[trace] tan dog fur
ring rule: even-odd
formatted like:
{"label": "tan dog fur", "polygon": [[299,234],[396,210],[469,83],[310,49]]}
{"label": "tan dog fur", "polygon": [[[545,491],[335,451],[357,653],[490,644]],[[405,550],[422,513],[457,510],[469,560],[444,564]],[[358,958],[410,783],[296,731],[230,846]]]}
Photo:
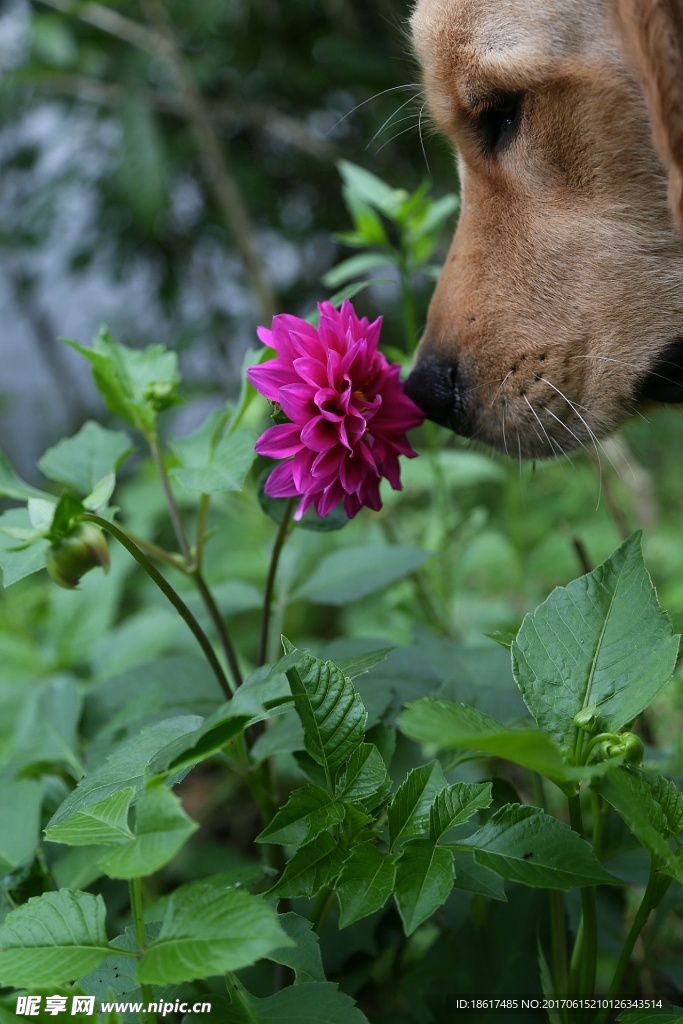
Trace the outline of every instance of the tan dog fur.
{"label": "tan dog fur", "polygon": [[[683,336],[683,58],[683,0],[418,0],[411,19],[415,50],[421,63],[428,106],[435,123],[455,145],[462,190],[462,216],[432,301],[412,380],[431,359],[448,368],[457,408],[448,425],[510,454],[531,457],[555,455],[612,431],[635,410],[640,383],[670,343]],[[518,126],[500,154],[483,151],[477,112],[513,92],[522,96]],[[424,379],[413,394],[430,414]]]}

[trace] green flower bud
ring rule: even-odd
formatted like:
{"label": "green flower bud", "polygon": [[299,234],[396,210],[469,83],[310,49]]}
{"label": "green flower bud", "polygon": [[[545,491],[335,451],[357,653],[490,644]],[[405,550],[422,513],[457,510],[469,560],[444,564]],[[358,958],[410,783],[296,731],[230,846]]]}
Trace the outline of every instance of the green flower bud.
{"label": "green flower bud", "polygon": [[172,381],[150,382],[146,387],[143,394],[144,399],[152,406],[155,411],[160,412],[181,401],[176,392],[176,383]]}
{"label": "green flower bud", "polygon": [[574,717],[574,724],[583,731],[589,733],[595,733],[598,729],[600,725],[600,716],[595,703],[579,710]]}
{"label": "green flower bud", "polygon": [[634,765],[641,765],[644,755],[644,744],[640,737],[632,733],[625,733],[623,736],[623,752],[625,756],[626,763]]}
{"label": "green flower bud", "polygon": [[49,575],[59,586],[69,589],[75,588],[83,575],[92,568],[101,567],[105,573],[109,571],[110,559],[106,538],[103,532],[92,523],[79,522],[70,534],[53,543],[46,556],[46,567]]}

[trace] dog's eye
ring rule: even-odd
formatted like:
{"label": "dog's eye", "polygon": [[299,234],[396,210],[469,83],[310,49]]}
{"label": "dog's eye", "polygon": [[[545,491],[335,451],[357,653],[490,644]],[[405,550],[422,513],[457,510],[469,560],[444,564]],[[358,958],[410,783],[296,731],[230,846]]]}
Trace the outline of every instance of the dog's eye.
{"label": "dog's eye", "polygon": [[505,95],[488,104],[476,115],[477,127],[488,153],[497,153],[505,143],[509,141],[519,125],[521,110],[521,95]]}

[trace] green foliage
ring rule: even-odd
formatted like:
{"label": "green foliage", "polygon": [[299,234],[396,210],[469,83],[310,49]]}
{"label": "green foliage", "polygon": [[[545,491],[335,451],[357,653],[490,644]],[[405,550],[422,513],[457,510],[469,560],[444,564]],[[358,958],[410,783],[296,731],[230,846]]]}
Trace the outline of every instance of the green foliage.
{"label": "green foliage", "polygon": [[[188,437],[176,437],[163,417],[180,400],[176,355],[157,344],[145,350],[126,349],[103,329],[92,348],[70,343],[89,363],[108,410],[126,429],[106,428],[89,420],[74,436],[52,446],[39,461],[44,491],[23,482],[5,459],[0,464],[0,493],[17,504],[0,518],[0,561],[7,584],[16,583],[16,621],[0,621],[0,649],[8,672],[0,679],[0,984],[15,992],[39,983],[72,994],[211,1001],[222,1021],[340,1022],[404,1018],[438,1024],[459,993],[481,994],[486,983],[504,994],[594,995],[588,980],[600,969],[599,990],[614,995],[638,980],[637,940],[680,901],[683,800],[673,762],[658,758],[637,719],[665,698],[680,640],[662,611],[635,533],[595,570],[557,589],[520,623],[508,609],[531,601],[518,551],[500,524],[482,523],[479,505],[487,488],[510,499],[502,467],[477,454],[435,448],[405,472],[406,489],[375,519],[334,522],[334,531],[298,530],[288,505],[270,504],[277,527],[261,512],[259,466],[252,448],[259,410],[246,384],[236,404],[212,411]],[[337,269],[337,284],[375,270],[381,257],[397,267],[405,282],[426,267],[453,200],[434,201],[424,187],[408,195],[350,164],[342,165],[348,206],[363,255]],[[93,532],[112,543],[111,572],[62,577],[78,585],[75,594],[45,589],[45,578],[21,582],[75,545],[93,555]],[[474,596],[485,592],[526,596],[507,605],[499,640],[471,646],[457,637],[458,615],[470,612],[482,633],[490,612],[477,611]],[[406,333],[410,336],[411,304],[403,305]],[[284,656],[275,656],[276,633],[283,636]],[[35,631],[15,636],[17,619]],[[490,963],[501,963],[500,978],[490,979]],[[553,1019],[574,1024],[571,1008]]]}

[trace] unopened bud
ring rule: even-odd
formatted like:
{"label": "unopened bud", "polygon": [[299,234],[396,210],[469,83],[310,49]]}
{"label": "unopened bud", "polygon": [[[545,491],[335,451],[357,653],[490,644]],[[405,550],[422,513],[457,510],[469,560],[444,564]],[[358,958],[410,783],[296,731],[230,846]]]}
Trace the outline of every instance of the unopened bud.
{"label": "unopened bud", "polygon": [[593,704],[579,710],[574,717],[574,724],[583,731],[589,733],[593,733],[598,730],[600,723],[600,716],[597,709],[597,705]]}
{"label": "unopened bud", "polygon": [[105,535],[98,527],[91,523],[81,522],[75,528],[73,532],[52,544],[46,556],[46,567],[49,575],[59,586],[69,589],[75,588],[83,575],[92,568],[101,567],[105,573],[109,571],[110,559],[108,547]]}

